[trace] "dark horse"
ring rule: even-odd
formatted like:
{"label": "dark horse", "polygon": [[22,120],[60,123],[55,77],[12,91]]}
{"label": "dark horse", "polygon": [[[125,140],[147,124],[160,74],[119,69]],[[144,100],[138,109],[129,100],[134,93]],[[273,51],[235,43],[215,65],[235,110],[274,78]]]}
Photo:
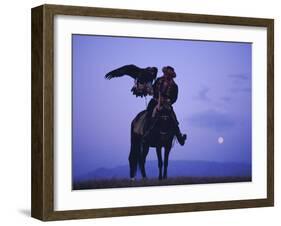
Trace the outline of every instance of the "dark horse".
{"label": "dark horse", "polygon": [[[169,154],[172,147],[173,140],[175,136],[175,131],[173,122],[172,122],[170,110],[168,107],[161,107],[161,108],[153,122],[154,126],[147,140],[143,142],[143,135],[146,129],[144,125],[147,124],[146,113],[147,111],[145,110],[139,113],[134,119],[131,124],[131,145],[129,158],[130,170],[130,176],[133,181],[136,175],[137,169],[139,167],[143,178],[146,178],[145,164],[147,155],[150,147],[155,147],[157,153],[159,173],[158,180],[167,179],[167,173]],[[165,151],[164,156],[164,171],[162,174],[163,163],[161,150],[163,146]]]}

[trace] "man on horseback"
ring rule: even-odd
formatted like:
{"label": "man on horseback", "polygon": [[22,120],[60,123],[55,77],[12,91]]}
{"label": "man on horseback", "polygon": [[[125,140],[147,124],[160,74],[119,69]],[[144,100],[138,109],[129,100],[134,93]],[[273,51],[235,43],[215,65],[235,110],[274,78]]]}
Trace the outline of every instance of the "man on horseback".
{"label": "man on horseback", "polygon": [[178,95],[178,87],[174,80],[176,74],[174,70],[171,66],[166,66],[168,67],[163,67],[162,72],[163,70],[163,76],[157,79],[153,85],[153,97],[150,101],[147,108],[148,125],[149,125],[147,130],[143,137],[144,141],[147,140],[156,123],[157,119],[157,114],[161,107],[165,107],[169,109],[170,115],[174,125],[175,132],[178,142],[182,145],[184,145],[186,138],[186,134],[183,134],[180,132],[179,125],[177,118],[172,106],[176,102]]}
{"label": "man on horseback", "polygon": [[[131,180],[134,180],[139,165],[143,178],[146,178],[145,165],[145,161],[150,147],[155,147],[158,159],[159,179],[167,179],[167,171],[169,154],[172,147],[174,136],[176,136],[180,144],[184,145],[186,138],[186,134],[181,134],[179,127],[179,123],[172,106],[176,102],[178,95],[178,87],[174,80],[176,74],[174,70],[171,66],[163,67],[163,76],[157,79],[157,67],[152,67],[140,68],[135,65],[129,64],[131,65],[125,65],[110,72],[105,75],[106,80],[107,79],[122,77],[126,75],[129,76],[135,80],[135,84],[131,90],[136,97],[145,97],[148,95],[153,95],[153,97],[148,104],[147,109],[140,112],[134,119],[131,124],[131,144],[129,157],[130,173]],[[163,164],[161,152],[162,147],[165,149],[164,160],[164,172],[162,176],[162,168]]]}

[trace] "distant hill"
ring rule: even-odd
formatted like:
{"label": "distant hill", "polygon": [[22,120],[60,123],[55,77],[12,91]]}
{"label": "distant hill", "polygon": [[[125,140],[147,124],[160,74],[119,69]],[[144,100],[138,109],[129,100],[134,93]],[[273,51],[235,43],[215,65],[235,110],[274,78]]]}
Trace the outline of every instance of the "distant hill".
{"label": "distant hill", "polygon": [[[224,163],[218,162],[196,161],[174,160],[169,161],[168,172],[168,177],[251,177],[251,165],[242,163]],[[75,178],[75,181],[88,180],[110,179],[115,178],[115,179],[122,178],[129,178],[129,165],[122,165],[112,168],[99,168],[79,177]],[[148,178],[153,178],[158,176],[158,165],[157,161],[148,161],[146,164],[146,170]],[[138,177],[140,177],[140,173],[138,171]]]}

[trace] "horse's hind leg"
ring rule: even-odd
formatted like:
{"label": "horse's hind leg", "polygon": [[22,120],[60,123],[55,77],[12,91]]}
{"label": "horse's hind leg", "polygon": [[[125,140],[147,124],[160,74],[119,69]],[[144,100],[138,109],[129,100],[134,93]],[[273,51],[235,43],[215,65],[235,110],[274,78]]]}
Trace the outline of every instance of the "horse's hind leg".
{"label": "horse's hind leg", "polygon": [[134,152],[134,151],[131,150],[129,157],[130,174],[130,177],[133,181],[134,179],[136,174],[137,168],[137,158]]}
{"label": "horse's hind leg", "polygon": [[165,147],[164,162],[164,174],[163,178],[166,179],[167,179],[167,171],[168,165],[169,155],[171,148],[167,147]]}
{"label": "horse's hind leg", "polygon": [[145,164],[147,155],[149,151],[149,146],[145,145],[143,145],[142,148],[140,159],[141,163],[140,161],[140,168],[142,176],[145,180],[146,177],[146,175]]}
{"label": "horse's hind leg", "polygon": [[157,147],[156,149],[158,161],[159,174],[158,179],[161,180],[162,180],[163,176],[162,178],[162,172],[163,162],[162,158],[161,147]]}

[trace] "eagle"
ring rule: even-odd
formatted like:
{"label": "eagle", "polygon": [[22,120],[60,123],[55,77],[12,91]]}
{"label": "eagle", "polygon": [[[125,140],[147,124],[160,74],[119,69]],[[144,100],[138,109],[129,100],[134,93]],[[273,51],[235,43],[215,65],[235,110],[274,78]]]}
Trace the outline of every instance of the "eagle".
{"label": "eagle", "polygon": [[156,79],[158,70],[157,67],[151,67],[141,68],[133,64],[128,64],[130,65],[125,65],[112,71],[108,72],[105,76],[106,79],[109,79],[121,77],[125,75],[126,75],[134,79],[134,85],[131,90],[131,91],[137,98],[138,96],[143,97],[149,95],[153,95],[153,89],[152,85],[154,80]]}

